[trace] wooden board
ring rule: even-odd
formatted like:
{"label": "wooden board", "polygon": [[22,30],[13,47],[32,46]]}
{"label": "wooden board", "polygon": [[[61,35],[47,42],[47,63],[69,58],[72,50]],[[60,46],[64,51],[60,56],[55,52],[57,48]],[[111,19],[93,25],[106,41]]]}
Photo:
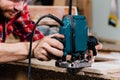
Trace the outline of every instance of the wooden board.
{"label": "wooden board", "polygon": [[100,50],[102,51],[115,52],[120,52],[120,44],[110,43],[101,43],[103,44],[103,48]]}
{"label": "wooden board", "polygon": [[120,52],[98,52],[97,56],[96,57],[96,61],[99,62],[109,61],[120,60]]}
{"label": "wooden board", "polygon": [[[83,69],[77,69],[77,71],[76,75],[82,75],[86,76],[95,77],[107,79],[113,79],[114,77],[114,80],[118,80],[120,79],[119,75],[118,77],[118,72],[120,76],[120,60],[118,59],[115,60],[116,55],[115,57],[114,55],[114,61],[112,58],[111,60],[106,58],[106,60],[103,60],[93,63],[91,67],[81,68]],[[55,60],[47,61],[40,61],[36,59],[32,59],[32,67],[37,69],[41,69],[45,70],[58,72],[63,73],[68,73],[68,70],[65,68],[60,68],[55,66]],[[10,64],[18,65],[27,66],[28,60],[23,60],[25,61],[15,62],[11,62]],[[115,75],[116,73],[117,75]]]}
{"label": "wooden board", "polygon": [[[61,18],[65,15],[69,15],[68,14],[69,11],[68,6],[29,6],[30,15],[32,20],[36,22],[40,17],[46,15],[47,14],[51,14],[59,18],[59,19],[63,19]],[[51,19],[47,18],[48,19],[43,19],[41,22],[41,24],[48,24],[57,25],[55,24],[59,25],[56,23],[57,22]],[[74,5],[72,9],[72,14],[75,15],[77,15],[77,9]]]}
{"label": "wooden board", "polygon": [[65,6],[66,4],[66,0],[54,0],[54,5],[56,6],[60,5],[58,6]]}

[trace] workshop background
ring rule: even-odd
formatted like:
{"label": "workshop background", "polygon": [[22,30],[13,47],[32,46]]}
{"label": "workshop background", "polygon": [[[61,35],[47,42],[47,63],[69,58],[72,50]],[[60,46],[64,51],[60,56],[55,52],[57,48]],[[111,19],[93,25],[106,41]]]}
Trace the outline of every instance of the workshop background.
{"label": "workshop background", "polygon": [[[98,54],[95,59],[95,62],[91,65],[93,66],[89,67],[73,70],[55,67],[55,61],[53,60],[46,62],[42,62],[38,60],[34,59],[32,61],[32,71],[31,76],[32,74],[32,80],[120,80],[120,32],[120,27],[119,23],[120,23],[119,19],[120,15],[120,0],[73,0],[73,14],[77,14],[86,16],[89,29],[89,33],[97,37],[99,41],[103,44],[103,49],[99,50]],[[68,11],[68,0],[28,0],[29,7],[32,21],[35,21],[41,16],[45,14],[52,13],[58,17],[61,18]],[[28,71],[27,73],[28,66],[27,62],[29,61],[25,60],[23,61],[15,62],[11,62],[3,64],[0,65],[0,80],[29,80],[27,79]],[[59,27],[58,26],[54,21],[47,19],[42,22],[41,22],[39,27],[38,27],[45,35],[52,34],[57,32]],[[15,42],[20,41],[11,35],[7,40],[6,42]]]}

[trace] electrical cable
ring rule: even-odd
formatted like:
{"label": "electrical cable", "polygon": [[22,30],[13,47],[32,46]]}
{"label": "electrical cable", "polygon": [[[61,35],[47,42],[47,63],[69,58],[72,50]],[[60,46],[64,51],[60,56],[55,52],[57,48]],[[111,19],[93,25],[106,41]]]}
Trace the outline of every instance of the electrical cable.
{"label": "electrical cable", "polygon": [[69,0],[69,15],[72,15],[72,0]]}
{"label": "electrical cable", "polygon": [[32,47],[33,37],[35,33],[35,30],[38,24],[43,18],[48,17],[53,19],[61,25],[59,26],[63,26],[64,25],[62,21],[58,18],[50,14],[43,16],[39,18],[37,22],[36,22],[32,32],[31,34],[30,41],[30,45],[28,57],[28,80],[31,80],[31,59],[32,51]]}
{"label": "electrical cable", "polygon": [[3,37],[2,42],[5,42],[6,36],[6,27],[4,21],[3,23],[3,35],[2,39]]}

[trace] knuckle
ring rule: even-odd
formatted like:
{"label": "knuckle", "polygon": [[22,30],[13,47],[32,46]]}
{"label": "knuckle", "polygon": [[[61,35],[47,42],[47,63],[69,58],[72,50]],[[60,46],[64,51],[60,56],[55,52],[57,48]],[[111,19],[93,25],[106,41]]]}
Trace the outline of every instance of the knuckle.
{"label": "knuckle", "polygon": [[46,42],[41,45],[42,48],[46,48],[48,44]]}
{"label": "knuckle", "polygon": [[62,57],[63,55],[63,51],[60,50],[58,53],[58,56]]}

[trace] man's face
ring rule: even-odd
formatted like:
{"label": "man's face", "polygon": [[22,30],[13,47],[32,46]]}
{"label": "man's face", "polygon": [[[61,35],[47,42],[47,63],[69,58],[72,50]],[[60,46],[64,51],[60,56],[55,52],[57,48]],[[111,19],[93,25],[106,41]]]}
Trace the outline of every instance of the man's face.
{"label": "man's face", "polygon": [[23,0],[0,0],[0,14],[1,14],[8,19],[10,19],[14,17],[17,13],[23,10],[24,5],[23,2],[24,4]]}

